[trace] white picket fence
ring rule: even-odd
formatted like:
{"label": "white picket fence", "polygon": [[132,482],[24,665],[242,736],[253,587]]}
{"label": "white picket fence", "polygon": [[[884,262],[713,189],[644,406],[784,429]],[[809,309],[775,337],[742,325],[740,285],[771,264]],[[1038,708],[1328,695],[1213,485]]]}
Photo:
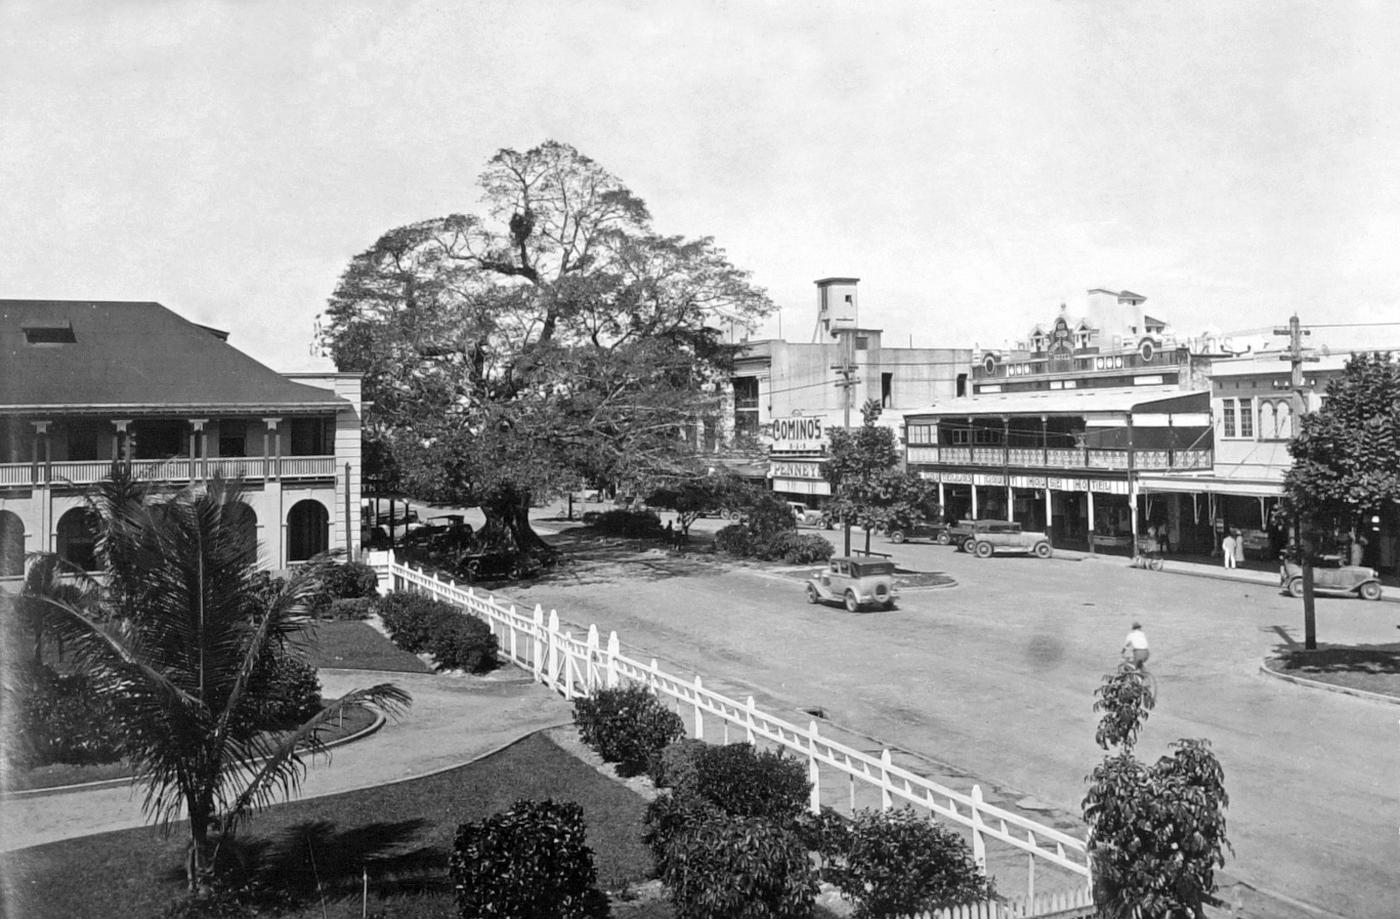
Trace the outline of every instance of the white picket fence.
{"label": "white picket fence", "polygon": [[[622,654],[616,631],[602,644],[597,627],[591,624],[584,639],[562,628],[556,611],[546,614],[539,605],[525,615],[486,592],[463,586],[432,573],[397,563],[390,553],[371,553],[369,560],[381,573],[381,587],[422,592],[457,606],[489,623],[499,642],[501,655],[569,699],[627,682],[645,684],[675,705],[695,738],[715,740],[729,743],[731,729],[753,744],[764,740],[807,761],[813,813],[822,807],[822,769],[833,770],[846,778],[853,810],[858,787],[877,789],[882,808],[910,805],[969,829],[975,861],[986,870],[988,843],[1010,846],[1027,857],[1027,889],[1020,907],[1004,901],[985,906],[998,912],[940,912],[937,919],[998,919],[1042,915],[1089,904],[1089,868],[1085,840],[985,802],[979,785],[964,794],[894,764],[887,748],[878,757],[822,736],[814,719],[804,728],[760,710],[751,696],[742,702],[704,688],[700,675],[687,680],[661,670],[654,658],[646,664]],[[1051,907],[1052,898],[1036,896],[1036,866],[1050,865],[1074,875],[1080,886],[1068,896],[1085,898],[1086,902]]]}

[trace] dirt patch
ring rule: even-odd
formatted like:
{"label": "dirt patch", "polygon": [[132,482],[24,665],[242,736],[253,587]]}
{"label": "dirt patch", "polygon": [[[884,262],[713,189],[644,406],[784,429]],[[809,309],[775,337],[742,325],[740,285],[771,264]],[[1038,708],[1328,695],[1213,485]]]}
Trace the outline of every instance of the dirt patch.
{"label": "dirt patch", "polygon": [[1400,698],[1400,643],[1374,646],[1322,646],[1315,650],[1291,650],[1265,660],[1265,666],[1273,672],[1313,680],[1338,686]]}

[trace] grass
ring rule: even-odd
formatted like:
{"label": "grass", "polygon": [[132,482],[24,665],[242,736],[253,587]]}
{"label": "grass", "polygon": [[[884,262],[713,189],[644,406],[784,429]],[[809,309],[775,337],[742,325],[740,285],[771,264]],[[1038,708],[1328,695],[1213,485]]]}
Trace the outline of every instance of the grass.
{"label": "grass", "polygon": [[1317,650],[1288,649],[1266,662],[1275,671],[1347,688],[1400,697],[1400,643],[1369,646],[1320,646]]}
{"label": "grass", "polygon": [[[601,885],[618,888],[643,881],[651,866],[649,854],[639,839],[645,805],[641,797],[568,754],[539,734],[485,759],[435,776],[372,789],[275,806],[259,815],[241,832],[238,855],[251,875],[292,894],[299,905],[279,914],[304,919],[323,916],[319,887],[325,899],[325,917],[360,917],[362,870],[369,872],[370,914],[394,919],[456,916],[446,864],[456,826],[505,810],[518,798],[572,800],[582,805]],[[38,919],[79,919],[118,916],[156,916],[183,892],[184,824],[178,824],[168,839],[154,828],[119,831],[0,854],[1,914]],[[635,919],[670,916],[668,905],[652,902],[618,913]]]}
{"label": "grass", "polygon": [[316,667],[373,670],[396,672],[428,673],[432,670],[416,656],[400,649],[381,633],[364,621],[323,621],[317,623],[310,639],[305,645],[311,663]]}

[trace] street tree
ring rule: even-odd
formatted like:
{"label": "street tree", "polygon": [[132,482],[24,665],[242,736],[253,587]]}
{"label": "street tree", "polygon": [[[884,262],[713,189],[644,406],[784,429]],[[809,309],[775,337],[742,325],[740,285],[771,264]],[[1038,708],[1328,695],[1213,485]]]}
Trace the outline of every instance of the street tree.
{"label": "street tree", "polygon": [[[643,201],[606,169],[567,144],[550,141],[524,152],[504,148],[491,159],[480,178],[485,213],[448,215],[394,228],[350,262],[325,310],[321,341],[340,369],[365,373],[366,430],[407,491],[484,510],[490,531],[524,549],[538,544],[524,511],[530,504],[586,481],[627,482],[689,468],[693,427],[719,410],[718,393],[731,367],[736,347],[725,342],[725,327],[751,327],[773,310],[769,300],[711,239],[658,235]],[[444,471],[441,461],[450,454],[459,457]]]}
{"label": "street tree", "polygon": [[882,411],[879,403],[872,398],[862,408],[862,426],[851,430],[836,428],[831,431],[828,458],[822,469],[824,477],[830,483],[833,497],[825,509],[828,517],[842,524],[846,531],[845,552],[850,553],[849,527],[860,525],[865,531],[868,552],[871,532],[922,519],[935,513],[930,483],[902,467],[901,457],[893,430],[876,424]]}
{"label": "street tree", "polygon": [[1178,917],[1202,917],[1217,888],[1213,872],[1224,865],[1227,849],[1225,809],[1228,805],[1223,769],[1204,739],[1182,739],[1172,744],[1173,751],[1149,766],[1134,756],[1135,742],[1155,702],[1153,685],[1145,673],[1129,662],[1105,677],[1096,692],[1095,710],[1102,713],[1095,740],[1108,754],[1088,777],[1089,789],[1083,803],[1084,818],[1089,827],[1088,851],[1093,869],[1094,900],[1105,919],[1174,919]]}
{"label": "street tree", "polygon": [[689,529],[696,519],[708,513],[731,511],[751,506],[756,498],[754,487],[738,477],[726,472],[708,472],[694,477],[677,477],[653,490],[645,499],[647,506],[675,511],[682,538],[688,537]]}
{"label": "street tree", "polygon": [[285,731],[267,731],[262,714],[279,701],[258,690],[275,660],[301,661],[304,654],[297,639],[309,629],[308,604],[319,585],[320,567],[310,564],[271,589],[257,568],[250,535],[242,524],[236,484],[218,481],[156,500],[131,501],[131,482],[104,482],[98,502],[117,511],[102,518],[98,552],[109,583],[143,584],[139,593],[101,590],[92,602],[64,591],[40,589],[24,598],[47,609],[49,634],[61,639],[75,666],[89,676],[96,691],[114,704],[122,749],[144,791],[146,815],[168,827],[182,815],[187,817],[190,837],[186,868],[191,892],[211,891],[216,850],[251,812],[296,791],[311,758],[326,752],[320,732],[351,706],[366,705],[397,713],[410,703],[409,695],[389,682],[349,692]]}
{"label": "street tree", "polygon": [[[1294,526],[1305,570],[1313,563],[1318,545],[1336,530],[1364,533],[1372,516],[1400,504],[1400,361],[1391,353],[1362,353],[1352,355],[1341,375],[1329,381],[1321,409],[1297,419],[1297,431],[1288,448],[1294,462],[1285,475],[1279,511],[1282,521]],[[1305,596],[1305,644],[1309,650],[1317,648],[1311,596]],[[1303,579],[1307,593],[1311,593],[1311,578]]]}

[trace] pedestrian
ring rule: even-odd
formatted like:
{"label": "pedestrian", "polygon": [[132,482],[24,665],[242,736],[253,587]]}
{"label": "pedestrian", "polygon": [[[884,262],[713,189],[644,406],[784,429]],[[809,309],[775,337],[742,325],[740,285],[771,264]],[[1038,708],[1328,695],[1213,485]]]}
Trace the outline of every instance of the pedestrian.
{"label": "pedestrian", "polygon": [[1170,541],[1169,528],[1165,522],[1160,522],[1157,524],[1156,535],[1157,547],[1158,551],[1164,554],[1169,554],[1171,550],[1170,545]]}
{"label": "pedestrian", "polygon": [[665,538],[668,546],[674,548],[676,545],[676,537],[674,529],[673,522],[668,520],[665,529]]}
{"label": "pedestrian", "polygon": [[1234,529],[1229,529],[1226,533],[1221,545],[1223,565],[1227,569],[1234,569],[1236,566],[1236,552],[1238,541]]}
{"label": "pedestrian", "polygon": [[1132,664],[1137,670],[1142,671],[1150,655],[1148,641],[1140,623],[1134,621],[1123,646],[1122,653],[1126,662]]}
{"label": "pedestrian", "polygon": [[1368,541],[1362,532],[1354,530],[1350,548],[1350,566],[1360,566],[1363,564],[1365,549]]}

